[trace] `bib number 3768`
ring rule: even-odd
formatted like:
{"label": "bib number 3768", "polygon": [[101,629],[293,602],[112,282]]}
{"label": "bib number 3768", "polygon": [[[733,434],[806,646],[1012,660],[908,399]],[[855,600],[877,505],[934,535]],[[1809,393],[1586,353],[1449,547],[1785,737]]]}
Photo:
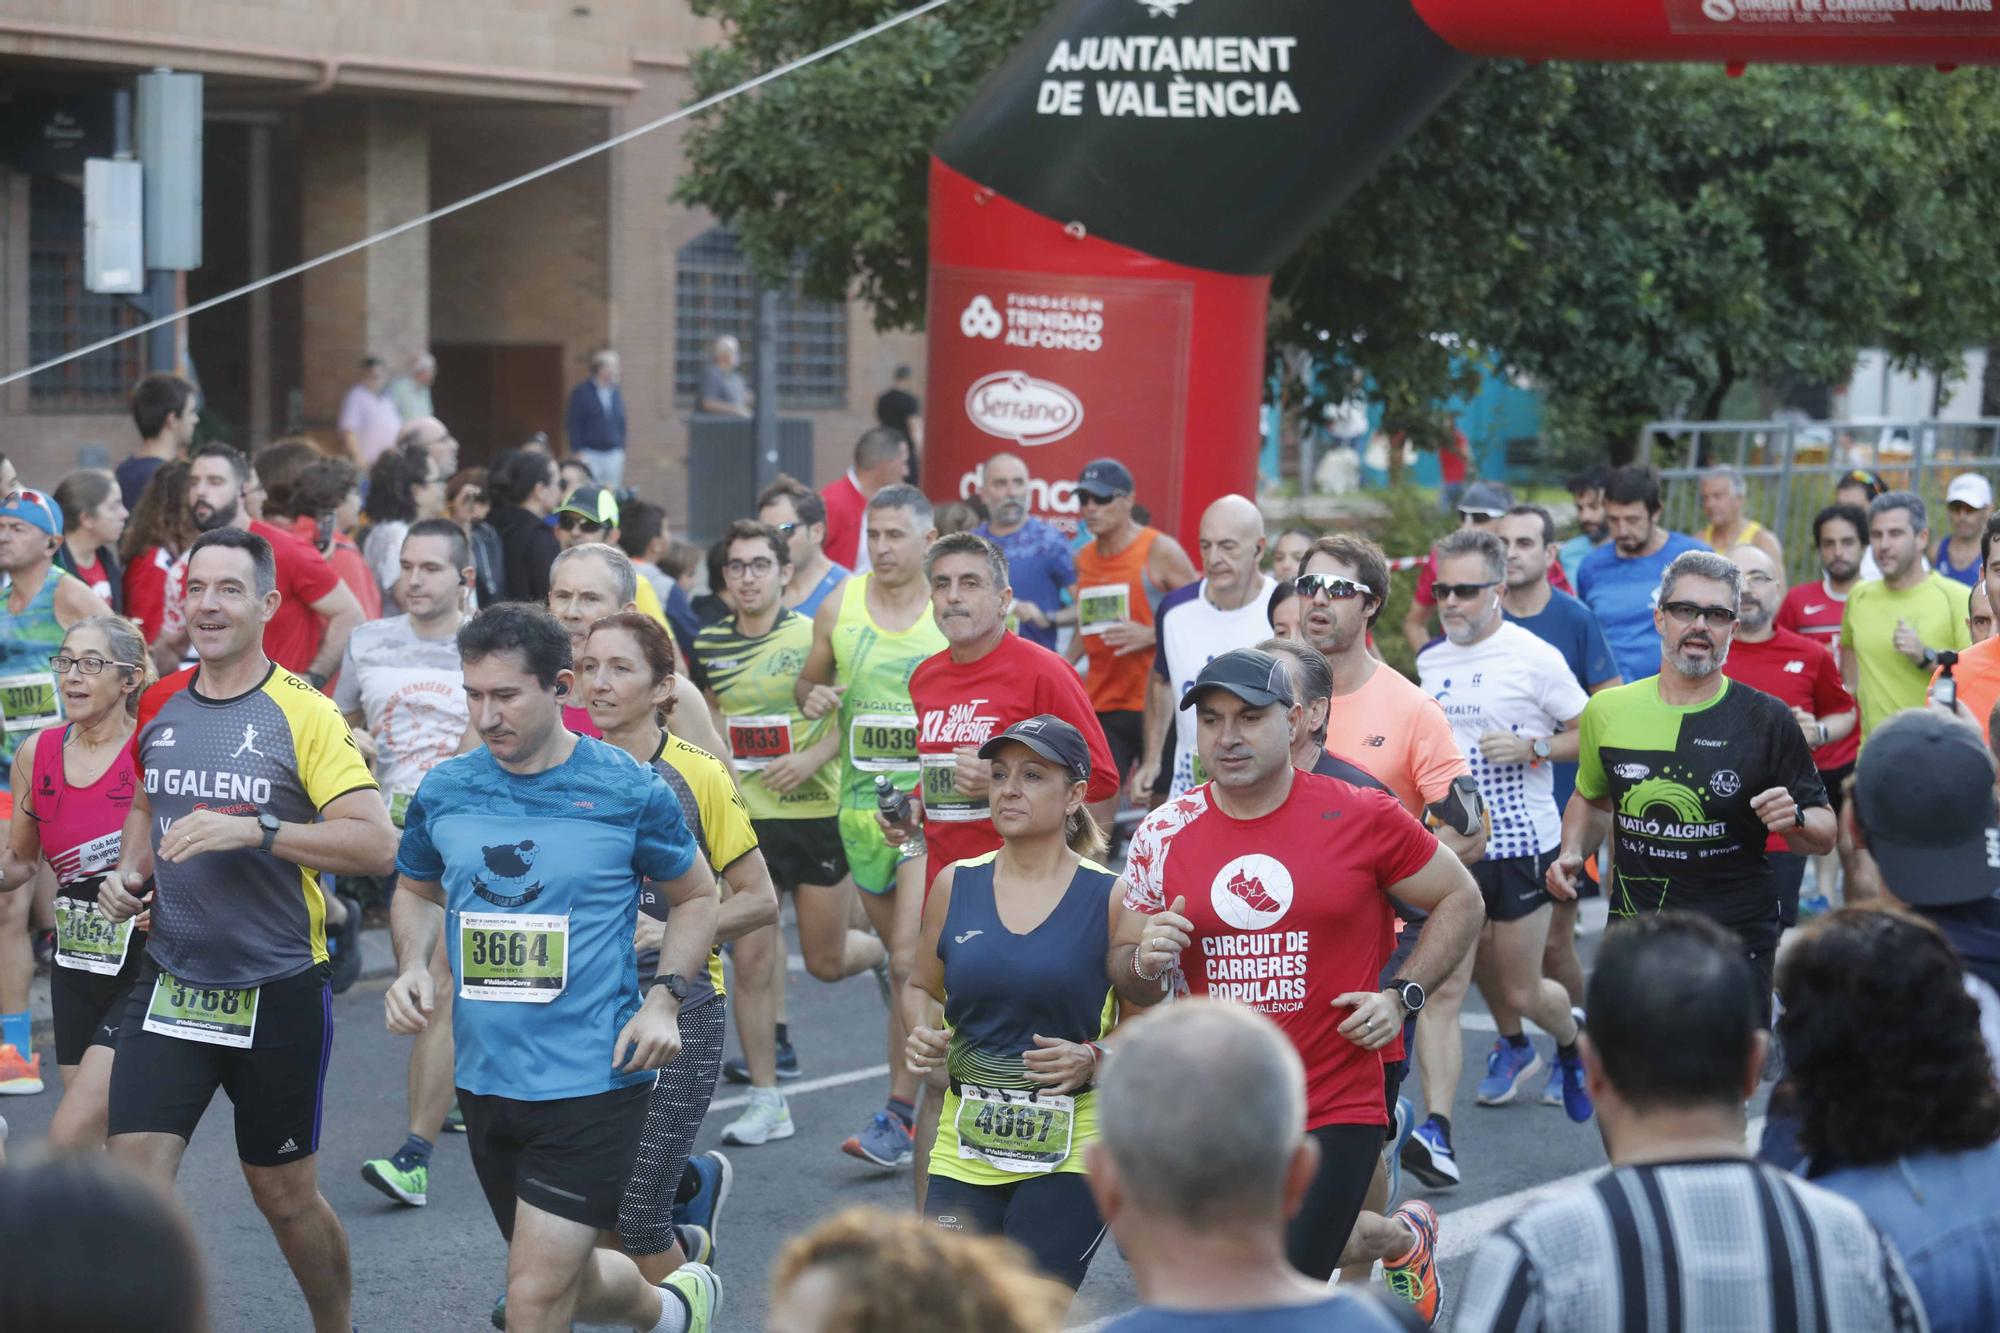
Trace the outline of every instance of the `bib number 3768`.
{"label": "bib number 3768", "polygon": [[259,988],[197,987],[163,972],[157,977],[143,1024],[145,1031],[175,1038],[241,1049],[252,1047],[258,1010]]}
{"label": "bib number 3768", "polygon": [[465,912],[460,918],[461,998],[474,1001],[549,1003],[562,993],[566,985],[568,917]]}

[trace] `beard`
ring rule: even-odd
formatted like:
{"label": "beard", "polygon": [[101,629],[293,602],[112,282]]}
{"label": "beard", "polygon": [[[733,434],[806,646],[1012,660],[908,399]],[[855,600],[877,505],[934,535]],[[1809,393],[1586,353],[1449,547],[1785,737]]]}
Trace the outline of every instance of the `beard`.
{"label": "beard", "polygon": [[1754,633],[1760,632],[1773,622],[1775,610],[1745,599],[1739,614],[1739,627]]}
{"label": "beard", "polygon": [[998,501],[992,507],[992,516],[995,521],[1006,527],[1011,527],[1025,520],[1028,506],[1024,500],[1011,498]]}
{"label": "beard", "polygon": [[1694,660],[1677,650],[1670,650],[1667,659],[1677,672],[1691,679],[1698,680],[1707,679],[1721,670],[1727,659],[1727,645],[1718,650],[1711,646],[1708,656]]}
{"label": "beard", "polygon": [[199,510],[195,510],[192,515],[197,527],[204,532],[213,531],[225,527],[238,526],[240,502],[229,505],[226,509],[211,510],[205,518]]}

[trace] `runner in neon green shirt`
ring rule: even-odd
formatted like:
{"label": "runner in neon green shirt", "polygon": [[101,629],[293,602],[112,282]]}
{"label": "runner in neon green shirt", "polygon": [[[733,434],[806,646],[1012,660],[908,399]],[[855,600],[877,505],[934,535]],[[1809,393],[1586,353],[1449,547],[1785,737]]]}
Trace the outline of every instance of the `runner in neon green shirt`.
{"label": "runner in neon green shirt", "polygon": [[1894,713],[1924,705],[1937,652],[1969,648],[1962,586],[1926,568],[1922,555],[1930,539],[1924,502],[1909,492],[1895,491],[1878,496],[1870,505],[1869,539],[1883,578],[1857,584],[1848,594],[1839,641],[1839,654],[1845,681],[1860,703],[1863,738]]}

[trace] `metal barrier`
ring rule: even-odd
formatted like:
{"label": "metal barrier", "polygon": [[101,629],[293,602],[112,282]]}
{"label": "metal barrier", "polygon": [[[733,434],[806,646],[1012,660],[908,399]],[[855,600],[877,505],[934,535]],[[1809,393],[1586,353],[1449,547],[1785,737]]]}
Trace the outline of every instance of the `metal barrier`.
{"label": "metal barrier", "polygon": [[1663,482],[1663,521],[1671,530],[1698,535],[1708,522],[1699,505],[1699,479],[1710,467],[1733,465],[1745,479],[1744,515],[1769,527],[1784,548],[1789,579],[1796,583],[1819,574],[1812,536],[1812,518],[1832,501],[1839,478],[1856,467],[1874,471],[1889,488],[1915,491],[1930,507],[1930,556],[1951,531],[1943,496],[1952,478],[1967,472],[1981,473],[2000,491],[2000,419],[1886,421],[1879,418],[1865,421],[1788,422],[1778,421],[1661,421],[1648,424],[1640,439],[1639,460],[1657,466]]}

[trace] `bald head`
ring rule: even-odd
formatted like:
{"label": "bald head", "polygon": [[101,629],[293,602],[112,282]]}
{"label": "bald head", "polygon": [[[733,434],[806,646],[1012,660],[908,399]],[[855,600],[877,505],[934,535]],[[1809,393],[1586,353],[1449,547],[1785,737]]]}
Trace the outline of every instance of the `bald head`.
{"label": "bald head", "polygon": [[1031,498],[1031,480],[1028,465],[1017,455],[1002,452],[991,457],[982,468],[981,497],[991,516],[992,531],[1003,534],[1011,532],[1022,525],[1027,516]]}
{"label": "bald head", "polygon": [[1230,598],[1244,596],[1261,584],[1260,568],[1265,544],[1263,518],[1255,504],[1241,495],[1229,494],[1218,498],[1204,510],[1199,527],[1199,553],[1210,595],[1226,606],[1235,604]]}
{"label": "bald head", "polygon": [[1785,590],[1783,575],[1775,561],[1761,547],[1742,545],[1732,549],[1727,556],[1742,575],[1742,594],[1739,609],[1739,633],[1760,637],[1769,629],[1782,602]]}

